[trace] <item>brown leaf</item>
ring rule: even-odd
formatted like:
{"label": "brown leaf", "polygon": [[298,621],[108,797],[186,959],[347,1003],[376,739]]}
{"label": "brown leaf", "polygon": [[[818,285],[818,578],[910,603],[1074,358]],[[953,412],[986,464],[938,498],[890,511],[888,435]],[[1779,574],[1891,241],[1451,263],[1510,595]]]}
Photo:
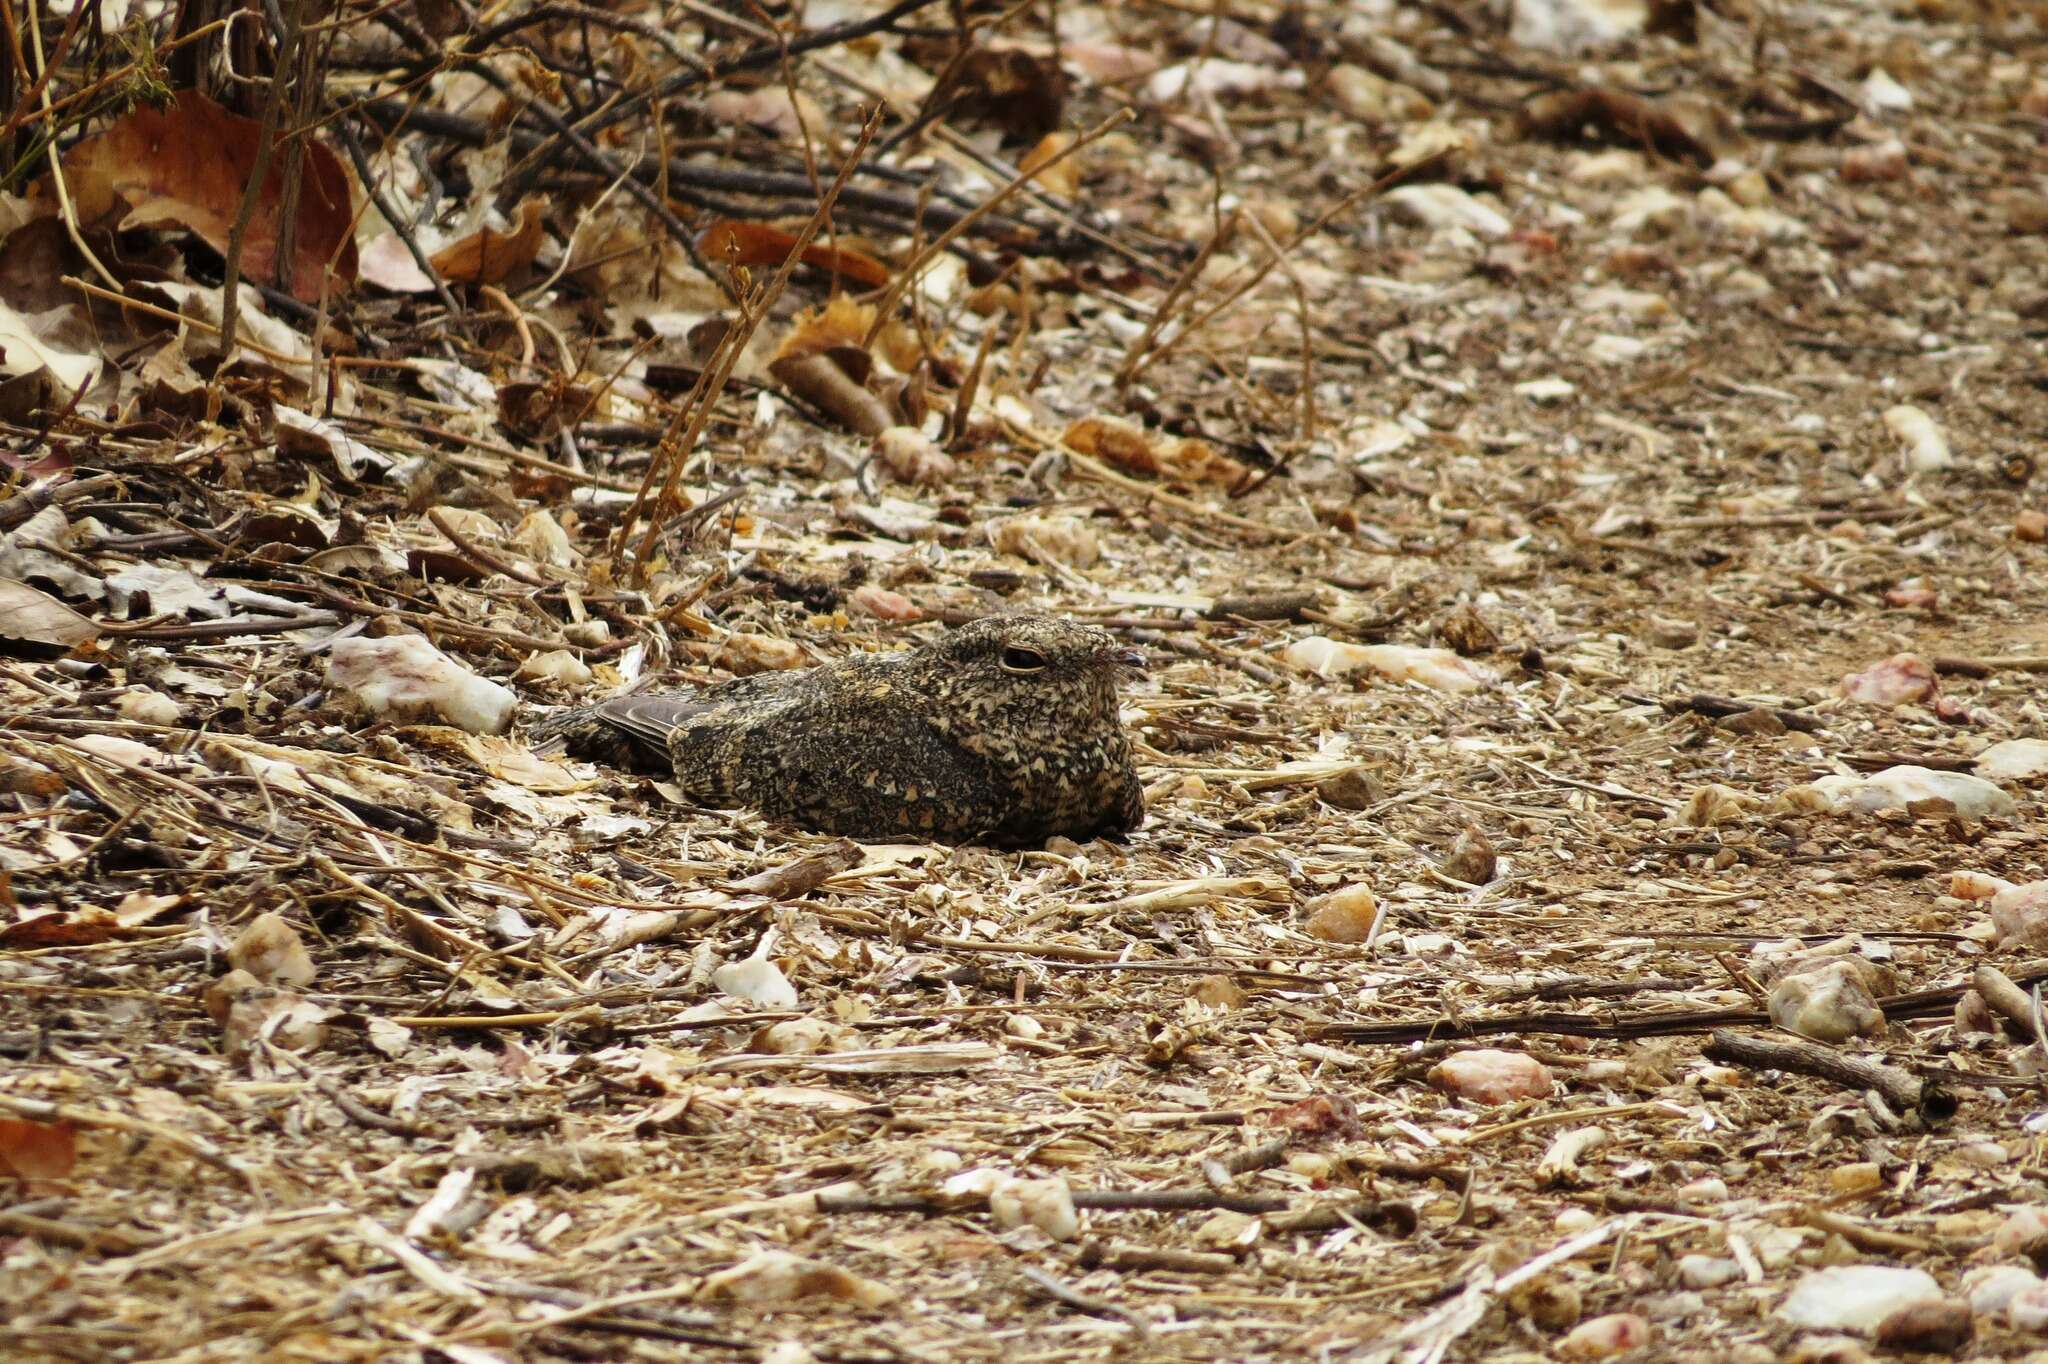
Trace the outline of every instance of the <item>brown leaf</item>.
{"label": "brown leaf", "polygon": [[35,451],[23,453],[0,450],[0,463],[32,477],[43,477],[68,471],[75,466],[69,451],[39,447]]}
{"label": "brown leaf", "polygon": [[1060,127],[1068,80],[1057,58],[1051,55],[1040,56],[1019,47],[982,47],[970,53],[953,68],[950,78],[936,96],[946,104],[950,120],[999,126],[1008,141],[1034,141]]}
{"label": "brown leaf", "polygon": [[1080,418],[1068,427],[1061,440],[1072,449],[1134,472],[1193,482],[1206,482],[1235,487],[1248,476],[1248,468],[1200,439],[1156,436],[1124,420],[1100,416]]}
{"label": "brown leaf", "polygon": [[529,196],[518,207],[518,223],[507,233],[486,227],[441,249],[430,258],[436,270],[450,283],[496,284],[531,264],[543,241],[544,204],[538,196]]}
{"label": "brown leaf", "polygon": [[[709,261],[747,266],[781,266],[799,241],[797,235],[765,223],[752,221],[722,220],[713,224],[699,238],[699,248]],[[868,254],[848,246],[836,246],[814,241],[802,251],[802,263],[832,272],[871,288],[887,284],[892,276],[889,268]]]}
{"label": "brown leaf", "polygon": [[553,381],[543,383],[516,381],[498,387],[499,418],[508,430],[532,440],[555,440],[563,429],[573,426],[589,414],[596,400],[590,389],[582,385]]}
{"label": "brown leaf", "polygon": [[1576,140],[1590,130],[1604,140],[1632,147],[1648,147],[1665,156],[1686,157],[1706,166],[1716,159],[1716,145],[1727,139],[1714,109],[1689,107],[1670,102],[1661,103],[1618,89],[1590,87],[1547,94],[1529,100],[1516,119],[1522,135]]}
{"label": "brown leaf", "polygon": [[[137,106],[96,137],[79,142],[65,157],[65,176],[82,220],[99,223],[126,205],[120,229],[174,223],[193,231],[223,256],[257,157],[261,125],[227,110],[196,91],[186,89],[165,109]],[[325,146],[308,138],[304,144],[289,292],[304,301],[318,301],[330,260],[342,286],[355,282],[358,264],[353,235],[353,183],[339,159]],[[265,281],[273,276],[283,195],[282,155],[274,155],[246,235],[241,265],[246,278]]]}
{"label": "brown leaf", "polygon": [[1050,192],[1070,197],[1079,191],[1081,180],[1081,165],[1078,157],[1070,157],[1047,169],[1040,170],[1074,144],[1077,135],[1071,131],[1062,130],[1048,133],[1018,163],[1020,172],[1031,175],[1038,185]]}
{"label": "brown leaf", "polygon": [[0,638],[68,649],[90,642],[98,637],[98,627],[90,620],[51,597],[14,579],[0,578]]}
{"label": "brown leaf", "polygon": [[858,383],[831,355],[818,354],[777,359],[769,365],[770,373],[792,393],[832,416],[848,429],[860,435],[873,437],[896,423],[879,398]]}
{"label": "brown leaf", "polygon": [[62,1179],[69,1176],[76,1164],[76,1127],[70,1122],[46,1123],[23,1119],[0,1118],[0,1173],[19,1179]]}
{"label": "brown leaf", "polygon": [[844,294],[833,298],[823,309],[808,309],[798,313],[789,333],[777,349],[775,359],[780,360],[808,356],[842,347],[859,348],[875,315],[875,305],[857,302]]}
{"label": "brown leaf", "polygon": [[96,945],[124,935],[123,926],[113,913],[98,907],[89,907],[74,911],[34,910],[13,923],[0,926],[0,946],[10,950]]}

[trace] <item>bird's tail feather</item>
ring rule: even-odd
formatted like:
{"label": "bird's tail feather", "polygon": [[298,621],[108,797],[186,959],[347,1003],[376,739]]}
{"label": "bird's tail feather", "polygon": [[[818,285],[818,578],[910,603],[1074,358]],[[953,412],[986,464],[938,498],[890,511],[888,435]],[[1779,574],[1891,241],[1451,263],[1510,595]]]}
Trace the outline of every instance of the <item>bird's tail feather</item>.
{"label": "bird's tail feather", "polygon": [[540,752],[565,751],[574,758],[663,776],[672,770],[667,741],[686,719],[709,708],[706,704],[689,697],[644,695],[618,697],[600,703],[559,712],[541,723],[535,730]]}
{"label": "bird's tail feather", "polygon": [[618,697],[598,704],[594,709],[595,717],[610,726],[664,751],[670,738],[686,719],[709,708],[706,704],[688,698],[658,695]]}

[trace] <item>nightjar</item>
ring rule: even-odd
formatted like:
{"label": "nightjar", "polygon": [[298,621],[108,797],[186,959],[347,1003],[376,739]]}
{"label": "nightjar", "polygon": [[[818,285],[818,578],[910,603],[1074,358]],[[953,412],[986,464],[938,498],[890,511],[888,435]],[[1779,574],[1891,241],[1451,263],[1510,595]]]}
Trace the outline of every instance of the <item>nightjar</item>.
{"label": "nightjar", "polygon": [[912,651],[858,656],[800,672],[756,674],[696,693],[620,697],[552,717],[543,730],[561,736],[570,755],[639,768],[669,768],[690,802],[709,807],[752,807],[775,819],[819,831],[882,839],[898,837],[1032,847],[1057,834],[1079,839],[1133,830],[1144,818],[1142,790],[1118,712],[1118,676],[1145,660],[1103,629],[1049,616],[1001,616],[978,619]]}

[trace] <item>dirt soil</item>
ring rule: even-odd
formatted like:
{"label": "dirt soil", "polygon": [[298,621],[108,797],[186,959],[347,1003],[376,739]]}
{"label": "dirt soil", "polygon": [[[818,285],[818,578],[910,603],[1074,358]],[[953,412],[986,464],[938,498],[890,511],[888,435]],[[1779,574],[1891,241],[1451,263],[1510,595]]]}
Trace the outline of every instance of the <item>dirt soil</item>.
{"label": "dirt soil", "polygon": [[[190,210],[94,241],[145,315],[48,284],[93,275],[49,203],[0,245],[9,324],[96,362],[86,400],[12,406],[0,539],[0,1356],[11,1360],[776,1361],[1832,1359],[1907,1347],[1982,1361],[2047,1358],[2048,1051],[2037,999],[2007,1023],[1972,985],[2048,981],[2048,918],[1993,924],[1991,892],[2048,878],[2041,774],[1968,780],[1991,743],[2047,738],[2048,20],[2024,4],[1788,4],[1346,4],[943,8],[678,88],[592,139],[616,176],[541,140],[549,98],[588,110],[749,48],[766,13],[681,4],[492,9],[488,62],[456,51],[475,26],[420,4],[411,38],[353,16],[310,58],[329,99],[368,99],[362,166],[333,146],[334,175],[376,173],[424,236],[441,297],[377,206],[351,228],[363,277],[325,303],[247,295],[258,347],[217,368],[221,249]],[[1150,815],[1132,838],[1019,852],[842,841],[667,800],[658,781],[552,757],[529,731],[554,706],[909,645],[967,618],[1020,609],[1104,622],[1151,655],[1127,699]],[[330,666],[339,641],[420,635],[518,700],[514,722],[375,714]],[[1794,1319],[1822,1269],[1920,1269],[1944,1307]],[[895,292],[926,242],[1038,156],[1130,110]],[[1862,812],[1828,809],[1830,786],[1905,764],[1963,781]],[[774,288],[879,94],[887,105],[830,229]],[[1817,959],[1846,993],[1788,1031],[1783,980]],[[700,260],[635,195],[660,145],[684,167],[665,202]],[[771,16],[790,38],[877,12],[830,5]]]}

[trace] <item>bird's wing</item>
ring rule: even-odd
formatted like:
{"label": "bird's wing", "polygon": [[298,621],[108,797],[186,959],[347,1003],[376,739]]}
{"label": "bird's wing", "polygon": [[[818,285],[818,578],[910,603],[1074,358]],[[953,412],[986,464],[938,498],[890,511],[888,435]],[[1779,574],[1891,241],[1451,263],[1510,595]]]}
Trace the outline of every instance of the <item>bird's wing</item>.
{"label": "bird's wing", "polygon": [[565,750],[572,758],[664,776],[673,771],[668,739],[688,719],[717,708],[715,703],[691,696],[651,694],[621,697],[556,714],[537,728],[536,735],[543,741],[539,751]]}
{"label": "bird's wing", "polygon": [[655,694],[619,697],[600,703],[593,708],[594,718],[665,753],[671,736],[687,720],[716,708],[718,703],[694,697]]}

